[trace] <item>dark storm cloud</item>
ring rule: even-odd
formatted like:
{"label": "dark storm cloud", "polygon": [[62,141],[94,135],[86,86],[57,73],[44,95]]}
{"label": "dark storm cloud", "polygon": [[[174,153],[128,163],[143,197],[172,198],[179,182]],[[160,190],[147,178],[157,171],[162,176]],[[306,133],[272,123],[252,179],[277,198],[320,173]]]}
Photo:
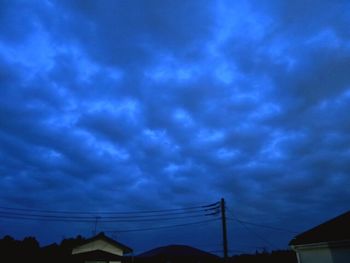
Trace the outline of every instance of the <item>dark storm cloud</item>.
{"label": "dark storm cloud", "polygon": [[210,8],[209,2],[193,1],[187,1],[179,5],[171,1],[153,1],[149,2],[131,1],[100,2],[92,1],[66,1],[57,3],[58,8],[64,15],[63,20],[51,19],[47,27],[59,31],[58,39],[76,41],[81,48],[100,63],[125,67],[136,67],[143,66],[155,57],[161,56],[163,52],[170,52],[191,59],[197,56],[199,52],[197,48],[208,35],[212,34]]}
{"label": "dark storm cloud", "polygon": [[[1,4],[0,18],[1,20],[1,39],[6,41],[10,41],[10,43],[15,43],[24,39],[29,36],[34,28],[35,20],[35,15],[32,13],[36,8],[32,6],[28,3],[22,2],[23,3],[18,2],[16,3],[9,1],[3,1]],[[19,16],[17,12],[21,8],[21,13],[26,15]]]}
{"label": "dark storm cloud", "polygon": [[[277,2],[185,1],[51,1],[26,3],[5,1],[1,9],[0,75],[1,81],[0,114],[1,130],[0,135],[1,181],[1,198],[6,206],[69,210],[135,210],[188,206],[194,203],[212,202],[223,196],[228,200],[229,211],[243,219],[301,230],[347,209],[350,162],[349,143],[349,75],[348,15],[344,12],[349,4],[341,1],[321,2],[307,1]],[[291,236],[273,236],[275,247],[283,247]],[[138,248],[148,248],[138,243],[136,235],[128,238]],[[250,243],[256,247],[262,242],[250,237]],[[248,242],[242,230],[238,235]],[[45,240],[53,239],[40,233]],[[154,233],[155,240],[163,235]],[[90,227],[78,227],[80,232]]]}

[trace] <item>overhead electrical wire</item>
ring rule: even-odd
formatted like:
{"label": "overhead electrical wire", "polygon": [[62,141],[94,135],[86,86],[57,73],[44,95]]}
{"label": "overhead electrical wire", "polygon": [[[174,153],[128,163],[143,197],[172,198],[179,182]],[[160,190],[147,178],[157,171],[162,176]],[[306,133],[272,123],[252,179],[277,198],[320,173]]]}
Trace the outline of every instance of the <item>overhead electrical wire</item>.
{"label": "overhead electrical wire", "polygon": [[162,221],[181,220],[191,218],[197,218],[211,215],[215,215],[218,208],[218,203],[214,203],[212,204],[199,206],[187,207],[175,209],[169,209],[132,212],[91,212],[63,211],[43,210],[20,208],[0,207],[0,218],[31,220],[52,221],[75,222],[94,222],[98,219],[98,222],[135,222],[158,221]]}
{"label": "overhead electrical wire", "polygon": [[162,217],[142,218],[138,218],[134,219],[131,217],[125,218],[127,217],[108,217],[92,216],[88,217],[72,216],[68,216],[46,215],[29,214],[13,213],[4,213],[0,212],[0,217],[12,218],[16,219],[17,218],[24,218],[36,220],[36,219],[41,220],[45,220],[47,219],[53,221],[57,220],[58,221],[62,221],[60,220],[67,221],[75,222],[84,221],[95,221],[97,218],[99,222],[133,222],[156,221],[162,221],[173,220],[193,218],[197,218],[205,216],[205,214],[199,215],[192,215],[172,217]]}
{"label": "overhead electrical wire", "polygon": [[266,225],[256,223],[243,220],[241,220],[237,218],[228,217],[227,219],[229,220],[238,222],[243,223],[247,225],[255,226],[257,227],[264,228],[268,229],[273,230],[284,232],[286,232],[294,234],[298,233],[297,231],[293,231],[288,229],[277,227]]}
{"label": "overhead electrical wire", "polygon": [[79,214],[71,215],[70,216],[65,214],[54,214],[25,212],[21,212],[3,211],[2,212],[0,208],[0,214],[17,215],[21,216],[25,216],[50,217],[66,218],[81,219],[101,217],[107,219],[125,219],[146,218],[144,219],[150,218],[154,218],[154,217],[158,218],[177,217],[181,218],[181,216],[186,215],[187,215],[191,216],[192,214],[197,215],[201,213],[205,215],[211,215],[216,213],[209,213],[208,214],[206,210],[197,211],[193,211],[177,213],[158,214],[148,215],[105,215],[103,216],[98,214],[92,215],[83,215]]}
{"label": "overhead electrical wire", "polygon": [[244,223],[242,222],[244,221],[236,221],[240,224],[249,232],[256,236],[256,237],[262,241],[266,244],[268,244],[268,246],[272,248],[273,247],[275,247],[270,241],[263,237],[259,234],[254,231],[250,228]]}
{"label": "overhead electrical wire", "polygon": [[114,214],[118,215],[123,214],[133,214],[162,213],[172,212],[176,211],[199,210],[199,211],[207,209],[213,207],[219,206],[219,202],[217,202],[210,204],[206,205],[202,205],[187,207],[171,209],[153,210],[128,211],[123,211],[125,212],[119,211],[70,211],[48,210],[35,209],[21,208],[17,208],[1,206],[0,205],[0,209],[7,210],[21,211],[32,212],[60,214],[94,214],[92,215],[99,214]]}
{"label": "overhead electrical wire", "polygon": [[[105,232],[114,233],[123,233],[160,230],[204,224],[220,220],[220,217],[213,217],[220,214],[221,210],[220,202],[216,202],[211,204],[194,206],[179,208],[152,210],[130,211],[68,211],[50,210],[23,208],[0,206],[0,219],[29,220],[51,222],[65,222],[88,223],[119,223],[123,222],[128,223],[144,223],[145,227],[114,230],[105,230]],[[228,216],[228,220],[237,222],[254,235],[270,247],[275,247],[272,243],[249,227],[251,226],[292,233],[297,232],[286,229],[247,221],[239,219],[235,216],[232,217]],[[172,222],[172,224],[153,226],[147,226],[147,222],[164,222]],[[191,221],[192,218],[211,218],[206,220]]]}
{"label": "overhead electrical wire", "polygon": [[293,233],[293,234],[297,233],[296,231],[292,231],[292,230],[279,227],[276,227],[247,221],[237,218],[237,216],[232,216],[234,217],[227,217],[228,220],[237,222],[242,226],[249,232],[254,235],[264,243],[268,245],[270,247],[276,247],[273,243],[261,235],[259,234],[250,227],[251,226],[268,229],[277,231],[284,232]]}
{"label": "overhead electrical wire", "polygon": [[263,228],[269,229],[277,231],[286,232],[294,234],[296,234],[299,232],[297,231],[280,227],[277,227],[253,222],[240,219],[231,212],[233,211],[229,211],[229,213],[233,216],[231,217],[227,217],[228,220],[244,223],[244,224],[258,227]]}
{"label": "overhead electrical wire", "polygon": [[152,230],[165,229],[181,227],[185,226],[202,224],[211,222],[220,220],[218,219],[220,218],[216,218],[214,219],[206,220],[180,224],[168,225],[155,227],[141,228],[132,229],[120,230],[107,230],[104,232],[114,233],[118,233],[135,232],[148,231]]}

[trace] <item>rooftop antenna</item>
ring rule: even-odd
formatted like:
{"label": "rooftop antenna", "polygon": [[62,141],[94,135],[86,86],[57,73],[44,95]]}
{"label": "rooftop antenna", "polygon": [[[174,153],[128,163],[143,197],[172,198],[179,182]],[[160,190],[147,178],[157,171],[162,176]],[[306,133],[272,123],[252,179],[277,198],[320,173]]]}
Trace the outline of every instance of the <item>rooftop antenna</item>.
{"label": "rooftop antenna", "polygon": [[94,233],[94,237],[97,233],[97,229],[98,221],[100,218],[101,217],[97,216],[95,218]]}

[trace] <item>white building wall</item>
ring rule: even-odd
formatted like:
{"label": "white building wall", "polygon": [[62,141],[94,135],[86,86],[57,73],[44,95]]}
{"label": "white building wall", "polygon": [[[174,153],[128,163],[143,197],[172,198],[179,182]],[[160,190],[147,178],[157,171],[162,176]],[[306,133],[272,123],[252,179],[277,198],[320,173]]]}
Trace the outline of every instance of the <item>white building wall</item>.
{"label": "white building wall", "polygon": [[332,263],[332,258],[329,249],[321,248],[319,249],[303,250],[296,252],[298,253],[298,257],[299,263]]}
{"label": "white building wall", "polygon": [[343,248],[340,247],[336,248],[329,248],[322,247],[324,248],[317,248],[307,249],[297,250],[298,258],[299,263],[350,263],[350,248],[347,247]]}
{"label": "white building wall", "polygon": [[89,243],[78,247],[74,249],[73,248],[72,254],[77,254],[92,251],[96,250],[100,250],[108,252],[116,255],[123,256],[123,251],[119,248],[118,248],[103,240],[96,240],[94,241]]}

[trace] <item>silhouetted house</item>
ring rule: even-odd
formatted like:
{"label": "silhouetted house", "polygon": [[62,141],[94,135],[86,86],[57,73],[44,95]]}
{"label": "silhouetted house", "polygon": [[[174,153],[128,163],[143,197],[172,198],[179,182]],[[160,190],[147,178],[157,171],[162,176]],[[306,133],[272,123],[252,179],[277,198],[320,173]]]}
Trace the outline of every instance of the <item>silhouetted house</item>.
{"label": "silhouetted house", "polygon": [[130,261],[130,257],[125,256],[125,254],[130,254],[134,250],[108,237],[102,233],[101,233],[89,239],[88,239],[82,244],[76,247],[72,251],[72,261],[77,263],[84,262],[90,262],[88,263],[97,262],[101,263],[122,262]]}
{"label": "silhouetted house", "polygon": [[181,263],[185,262],[192,263],[203,263],[220,262],[221,258],[215,255],[189,246],[179,245],[171,245],[169,246],[159,247],[143,253],[137,256],[136,262],[141,262],[164,263]]}
{"label": "silhouetted house", "polygon": [[298,263],[350,263],[350,211],[319,225],[295,237],[289,244],[293,250],[297,253]]}

